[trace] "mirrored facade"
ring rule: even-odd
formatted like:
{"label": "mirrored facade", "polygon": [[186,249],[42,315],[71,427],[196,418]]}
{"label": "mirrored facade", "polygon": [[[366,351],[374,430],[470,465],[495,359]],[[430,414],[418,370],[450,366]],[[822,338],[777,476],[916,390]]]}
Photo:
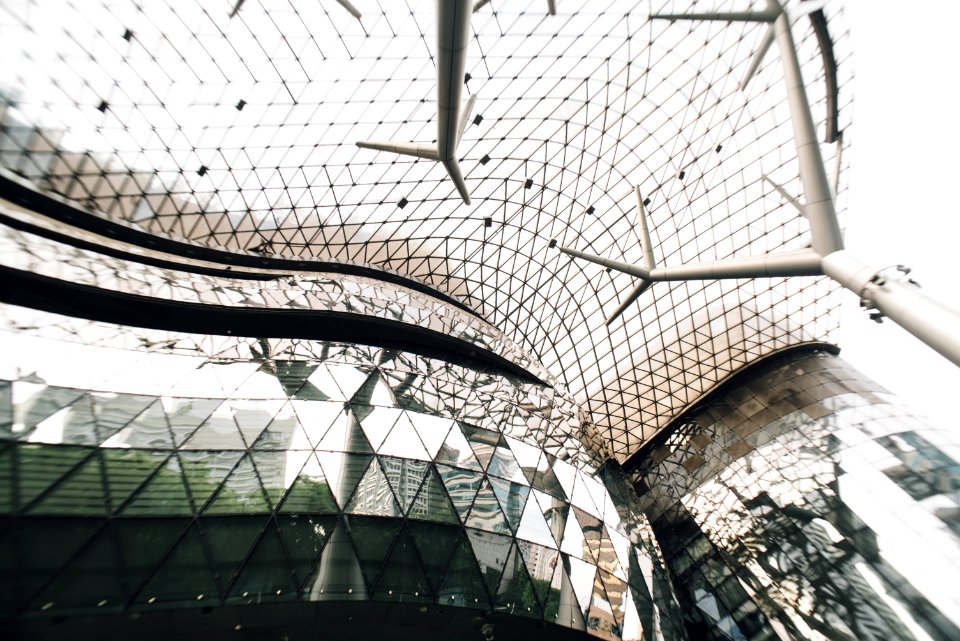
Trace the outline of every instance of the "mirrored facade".
{"label": "mirrored facade", "polygon": [[[682,638],[682,624],[649,523],[636,507],[613,498],[630,492],[622,476],[599,474],[599,460],[581,447],[578,436],[585,428],[576,403],[564,392],[397,351],[325,342],[188,336],[100,324],[5,305],[1,341],[5,355],[0,386],[5,559],[3,612],[16,617],[54,617],[277,602],[374,601],[439,605],[526,617],[612,639]],[[95,345],[85,337],[104,335]]]}
{"label": "mirrored facade", "polygon": [[832,355],[813,353],[785,357],[763,366],[686,417],[674,433],[639,458],[631,477],[661,545],[692,632],[702,639],[960,639],[960,592],[952,578],[960,572],[960,450],[956,437],[926,425],[887,392]]}

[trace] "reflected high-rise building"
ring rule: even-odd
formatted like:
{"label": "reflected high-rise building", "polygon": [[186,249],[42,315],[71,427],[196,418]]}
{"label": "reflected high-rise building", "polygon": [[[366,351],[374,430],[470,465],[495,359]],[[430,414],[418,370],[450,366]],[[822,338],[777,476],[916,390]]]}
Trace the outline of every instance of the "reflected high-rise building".
{"label": "reflected high-rise building", "polygon": [[[611,641],[953,641],[960,628],[960,446],[838,358],[836,285],[820,276],[661,282],[652,271],[807,251],[813,240],[804,193],[815,146],[827,166],[824,196],[844,216],[851,126],[849,42],[839,4],[737,0],[678,2],[502,0],[498,2],[149,2],[11,3],[0,11],[0,521],[0,633],[4,638],[191,639],[605,639]],[[786,10],[802,78],[787,80],[766,20]],[[795,134],[791,114],[802,83],[819,143]],[[691,9],[722,20],[651,20]],[[561,247],[606,257],[603,265],[573,261]],[[873,280],[905,277],[888,269]]]}

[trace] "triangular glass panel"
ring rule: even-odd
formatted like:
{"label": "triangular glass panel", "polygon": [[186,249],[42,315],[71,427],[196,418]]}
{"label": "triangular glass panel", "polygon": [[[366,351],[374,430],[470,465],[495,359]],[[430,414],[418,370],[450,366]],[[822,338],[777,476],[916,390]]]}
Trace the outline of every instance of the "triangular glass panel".
{"label": "triangular glass panel", "polygon": [[382,445],[377,450],[379,454],[427,461],[431,460],[418,435],[406,411],[402,411],[390,432],[383,441]]}
{"label": "triangular glass panel", "polygon": [[345,526],[341,523],[333,531],[322,553],[318,564],[302,589],[302,598],[314,601],[329,600],[367,600],[367,589],[361,569]]}
{"label": "triangular glass panel", "polygon": [[[298,452],[290,451],[285,453],[287,459],[284,474],[284,485],[290,483],[288,490],[280,503],[278,512],[310,514],[336,514],[340,510],[332,490],[316,455],[312,452]],[[273,486],[268,486],[267,490],[275,506],[279,500]],[[299,472],[295,472],[291,481],[291,473],[302,459],[303,463]]]}
{"label": "triangular glass panel", "polygon": [[328,363],[327,368],[342,390],[348,402],[369,405],[379,381],[379,375],[376,371],[361,367]]}
{"label": "triangular glass panel", "polygon": [[568,575],[568,563],[564,558],[564,562],[558,563],[545,605],[544,620],[585,632],[586,628],[582,613],[573,588],[573,584]]}
{"label": "triangular glass panel", "polygon": [[343,453],[337,452],[317,452],[316,456],[320,463],[330,488],[339,505],[345,505],[353,494],[360,480],[366,472],[373,457],[372,455]]}
{"label": "triangular glass panel", "polygon": [[626,573],[629,567],[631,543],[626,537],[608,526],[606,526],[606,533],[609,538],[610,544],[617,558],[618,563],[616,567],[612,569],[601,564],[601,567],[609,571],[619,578],[624,580],[628,579]]}
{"label": "triangular glass panel", "polygon": [[532,487],[539,491],[544,492],[563,501],[568,501],[567,495],[564,491],[561,483],[555,473],[549,462],[550,456],[544,453],[538,462],[536,468],[528,478]]}
{"label": "triangular glass panel", "polygon": [[527,486],[494,477],[489,477],[489,481],[493,490],[508,521],[511,530],[515,533],[520,521],[530,490]]}
{"label": "triangular glass panel", "polygon": [[437,470],[450,498],[458,513],[461,521],[465,520],[484,478],[480,473],[457,468],[453,468],[442,465],[437,465]]}
{"label": "triangular glass panel", "polygon": [[[318,447],[336,421],[342,421],[344,412],[344,405],[338,402],[304,401],[295,400],[291,402],[309,443],[311,447]],[[341,440],[336,447],[324,448],[341,450],[345,441]]]}
{"label": "triangular glass panel", "polygon": [[226,517],[203,517],[197,522],[205,542],[215,576],[225,589],[232,585],[242,569],[242,565],[270,521],[268,515],[256,516]]}
{"label": "triangular glass panel", "polygon": [[539,462],[542,457],[542,451],[536,447],[510,437],[505,438],[523,473],[528,480],[532,479],[532,475],[537,468]]}
{"label": "triangular glass panel", "polygon": [[428,462],[384,456],[377,456],[379,462],[399,504],[403,514],[407,513],[419,490],[428,471],[431,466]]}
{"label": "triangular glass panel", "polygon": [[228,476],[213,499],[203,513],[213,515],[220,514],[250,514],[265,513],[270,511],[270,507],[256,469],[249,454],[243,457]]}
{"label": "triangular glass panel", "polygon": [[396,517],[402,515],[402,511],[397,503],[392,490],[380,466],[376,461],[372,461],[345,508],[345,513]]}
{"label": "triangular glass panel", "polygon": [[275,375],[263,370],[262,365],[259,370],[251,373],[234,391],[229,394],[230,398],[235,399],[260,400],[285,398],[287,394]]}
{"label": "triangular glass panel", "polygon": [[385,560],[390,551],[399,532],[402,521],[398,519],[387,519],[359,516],[345,516],[343,520],[353,541],[353,546],[357,553],[357,557],[368,586],[373,586],[379,576]]}
{"label": "triangular glass panel", "polygon": [[227,602],[260,603],[266,601],[283,601],[299,599],[298,586],[293,572],[289,565],[280,537],[273,519],[269,519],[261,537],[241,568],[237,577],[227,595]]}
{"label": "triangular glass panel", "polygon": [[194,513],[189,497],[179,460],[176,455],[171,455],[160,466],[154,474],[137,492],[121,511],[124,516],[159,516],[190,515]]}
{"label": "triangular glass panel", "polygon": [[482,576],[488,591],[491,595],[495,595],[502,576],[504,567],[513,548],[513,541],[511,536],[479,531],[468,528],[466,533],[470,542]]}
{"label": "triangular glass panel", "polygon": [[36,444],[18,444],[16,448],[18,463],[18,482],[19,508],[23,510],[38,497],[92,453],[88,448],[70,447],[53,447]]}
{"label": "triangular glass panel", "polygon": [[138,605],[151,605],[155,603],[167,603],[194,604],[205,599],[217,600],[221,596],[218,586],[208,562],[197,526],[195,522],[187,530],[184,536],[177,542],[156,571],[140,591],[135,600]]}
{"label": "triangular glass panel", "polygon": [[337,515],[297,514],[277,514],[275,518],[299,586],[302,588],[304,583],[312,572],[337,523]]}
{"label": "triangular glass panel", "polygon": [[377,600],[416,602],[433,602],[433,596],[412,536],[405,523],[395,540],[374,587],[373,598]]}
{"label": "triangular glass panel", "polygon": [[488,479],[485,478],[477,492],[471,511],[465,522],[468,526],[492,532],[510,533],[511,530]]}
{"label": "triangular glass panel", "polygon": [[577,519],[573,515],[569,515],[566,519],[560,551],[574,556],[580,558],[586,558],[595,561]]}
{"label": "triangular glass panel", "polygon": [[372,448],[377,452],[402,413],[401,409],[380,407],[350,405],[356,416],[364,415],[359,419],[362,428]]}
{"label": "triangular glass panel", "polygon": [[384,379],[379,370],[374,369],[369,374],[364,382],[353,394],[350,398],[350,403],[358,405],[367,405],[383,407],[395,407],[396,403],[393,393],[387,381]]}
{"label": "triangular glass panel", "polygon": [[17,381],[13,383],[11,396],[14,404],[12,433],[15,438],[22,439],[28,436],[38,424],[81,398],[86,393],[80,390]]}
{"label": "triangular glass panel", "polygon": [[597,568],[593,565],[574,557],[566,557],[564,565],[569,575],[581,614],[586,618],[589,610],[593,594],[593,590],[596,577]]}
{"label": "triangular glass panel", "polygon": [[108,502],[99,450],[93,450],[92,454],[82,463],[74,468],[30,507],[29,514],[66,514],[90,516],[94,515],[101,516],[107,514]]}
{"label": "triangular glass panel", "polygon": [[493,457],[496,446],[501,442],[502,436],[497,432],[477,427],[464,423],[460,423],[461,429],[471,447],[481,466],[485,471]]}
{"label": "triangular glass panel", "polygon": [[517,538],[544,546],[556,548],[557,544],[545,519],[540,505],[536,496],[531,495],[528,499],[516,530]]}
{"label": "triangular glass panel", "polygon": [[[113,394],[91,393],[90,397],[96,419],[96,442],[102,443],[128,425],[150,405],[156,401],[155,397],[129,395],[130,394]],[[166,426],[165,419],[162,426]]]}
{"label": "triangular glass panel", "polygon": [[92,401],[89,396],[85,396],[38,423],[33,431],[29,433],[26,440],[35,443],[58,444],[95,445],[99,443],[96,434],[96,424]]}
{"label": "triangular glass panel", "polygon": [[215,399],[181,398],[173,398],[165,397],[160,399],[163,405],[174,441],[174,445],[178,447],[186,441],[200,425],[204,423],[221,404],[221,400]]}
{"label": "triangular glass panel", "polygon": [[256,362],[208,362],[204,365],[210,368],[220,385],[224,397],[232,397],[237,389],[249,378],[255,373],[259,366]]}
{"label": "triangular glass panel", "polygon": [[329,398],[312,384],[305,390],[306,394],[302,395],[300,391],[320,364],[302,361],[274,360],[261,366],[261,371],[265,371],[275,376],[288,397],[305,398],[309,400],[325,400]]}
{"label": "triangular glass panel", "polygon": [[229,403],[224,401],[182,445],[181,450],[246,450],[246,445],[234,419]]}
{"label": "triangular glass panel", "polygon": [[[597,576],[598,580],[595,584],[593,602],[591,606],[591,613],[597,612],[596,618],[600,621],[598,629],[614,633],[622,629],[626,610],[625,603],[630,597],[627,588],[627,582],[605,571],[600,569]],[[599,583],[602,583],[602,591],[600,588]],[[608,620],[612,616],[613,622]]]}
{"label": "triangular glass panel", "polygon": [[118,611],[123,608],[124,602],[121,573],[117,563],[117,557],[113,538],[108,528],[102,528],[98,534],[88,543],[76,557],[72,558],[56,578],[34,597],[28,608],[32,610],[44,609],[52,613],[60,611],[68,611],[73,608],[106,611]]}
{"label": "triangular glass panel", "polygon": [[437,594],[438,604],[481,609],[490,609],[490,601],[472,548],[465,534],[458,541],[450,558],[450,562]]}
{"label": "triangular glass panel", "polygon": [[[596,478],[580,471],[582,477],[583,485],[586,489],[591,499],[591,505],[595,506],[595,511],[590,513],[602,520],[605,520],[604,511],[604,507],[609,501],[609,496],[602,483]],[[571,503],[576,503],[572,500]]]}
{"label": "triangular glass panel", "polygon": [[541,605],[536,594],[536,589],[531,579],[523,559],[518,550],[517,545],[513,544],[507,557],[500,583],[493,596],[494,604],[494,609],[510,614],[540,619],[542,615]]}
{"label": "triangular glass panel", "polygon": [[488,474],[506,479],[512,482],[526,485],[529,483],[522,473],[519,466],[510,450],[505,446],[497,446],[487,469]]}
{"label": "triangular glass panel", "polygon": [[151,449],[170,448],[174,447],[173,437],[169,428],[162,402],[158,399],[127,425],[102,442],[101,447],[108,448],[136,448]]}
{"label": "triangular glass panel", "polygon": [[[552,469],[564,493],[565,497],[571,497],[573,492],[576,478],[576,468],[564,461],[555,458],[552,462]],[[541,491],[548,491],[545,488]],[[548,460],[553,457],[548,456]]]}
{"label": "triangular glass panel", "polygon": [[252,445],[252,449],[260,451],[283,451],[293,449],[313,449],[313,444],[309,439],[290,403],[286,403],[274,417]]}
{"label": "triangular glass panel", "polygon": [[456,423],[454,423],[435,457],[435,462],[475,470],[482,473],[483,468],[477,460],[472,449]]}
{"label": "triangular glass panel", "polygon": [[535,496],[540,508],[544,519],[550,529],[551,534],[559,545],[562,540],[563,535],[569,510],[569,504],[549,494],[537,490],[533,490],[533,495]]}
{"label": "triangular glass panel", "polygon": [[129,449],[101,449],[101,455],[106,475],[110,508],[110,512],[117,512],[127,500],[164,461],[168,455]]}
{"label": "triangular glass panel", "polygon": [[456,524],[460,523],[457,512],[448,495],[443,481],[435,468],[431,465],[426,472],[426,476],[416,496],[407,511],[407,518]]}
{"label": "triangular glass panel", "polygon": [[349,452],[361,454],[372,453],[374,451],[350,407],[347,407],[338,415],[332,425],[317,445],[315,449],[339,452]]}
{"label": "triangular glass panel", "polygon": [[240,451],[215,451],[211,452],[189,451],[181,451],[178,455],[184,479],[185,479],[196,510],[200,512],[230,473],[244,454]]}
{"label": "triangular glass panel", "polygon": [[454,424],[454,420],[431,415],[410,411],[405,413],[413,424],[426,450],[430,460],[436,458],[446,438]]}
{"label": "triangular glass panel", "polygon": [[[597,563],[600,557],[603,541],[605,534],[602,522],[594,516],[574,506],[572,508],[583,535],[585,553],[579,556],[587,560]],[[615,555],[612,550],[612,546],[609,546],[609,539],[607,539],[609,548],[608,553],[614,558],[611,560],[616,561]]]}
{"label": "triangular glass panel", "polygon": [[459,527],[444,525],[436,523],[413,521],[408,521],[407,525],[417,547],[424,571],[435,593],[438,588],[452,552],[463,530]]}
{"label": "triangular glass panel", "polygon": [[[624,617],[620,637],[626,641],[644,639],[644,631],[653,629],[655,625],[652,614],[653,607],[647,610],[648,614],[642,619],[636,605],[631,588],[625,597],[623,603]],[[664,638],[673,638],[672,635],[664,635]]]}
{"label": "triangular glass panel", "polygon": [[600,514],[592,498],[588,489],[587,484],[581,472],[578,470],[576,483],[574,485],[573,492],[570,496],[570,504],[588,513],[599,520]]}
{"label": "triangular glass panel", "polygon": [[180,539],[191,522],[190,518],[166,518],[162,519],[112,519],[108,524],[114,536],[123,567],[124,578],[131,594],[136,594],[164,556]]}
{"label": "triangular glass panel", "polygon": [[[307,383],[320,392],[325,398],[318,400],[328,400],[341,402],[346,402],[351,395],[352,397],[353,390],[348,394],[344,394],[330,370],[331,366],[337,374],[341,374],[343,369],[347,369],[350,373],[356,374],[356,369],[351,367],[324,364],[320,364],[315,370],[307,379]],[[365,376],[361,374],[357,383],[357,388],[363,381]],[[343,379],[343,380],[348,387],[352,377]]]}
{"label": "triangular glass panel", "polygon": [[517,545],[525,563],[528,572],[533,583],[537,598],[541,604],[546,603],[549,592],[550,585],[559,562],[559,553],[556,549],[518,540]]}
{"label": "triangular glass panel", "polygon": [[233,415],[247,447],[252,446],[273,418],[286,403],[281,400],[234,400],[229,402]]}

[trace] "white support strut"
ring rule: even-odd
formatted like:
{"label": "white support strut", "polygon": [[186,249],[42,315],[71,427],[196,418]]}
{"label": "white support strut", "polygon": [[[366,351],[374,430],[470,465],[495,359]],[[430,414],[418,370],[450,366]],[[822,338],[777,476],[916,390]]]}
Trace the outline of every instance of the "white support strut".
{"label": "white support strut", "polygon": [[471,10],[471,0],[437,0],[437,49],[436,56],[437,78],[437,146],[408,143],[361,141],[356,143],[358,147],[401,154],[441,162],[465,204],[470,205],[471,201],[457,158],[457,148],[466,127],[475,102],[475,96],[471,96],[461,117],[461,105],[465,74],[467,48],[469,41]]}
{"label": "white support strut", "polygon": [[[876,320],[888,317],[960,368],[960,313],[925,296],[913,281],[891,277],[857,259],[845,249],[834,205],[836,177],[833,184],[827,178],[791,30],[790,17],[778,0],[768,0],[767,9],[759,11],[715,13],[650,15],[650,19],[769,22],[770,26],[754,56],[741,86],[746,87],[773,41],[777,43],[783,67],[804,200],[802,204],[767,176],[763,176],[788,202],[805,216],[810,226],[810,249],[673,267],[655,267],[643,202],[637,189],[641,241],[643,248],[643,267],[588,254],[568,247],[560,247],[561,252],[637,277],[641,281],[607,320],[608,326],[654,282],[738,278],[783,277],[825,275],[860,297],[862,306],[874,311],[872,317]],[[820,7],[811,1],[798,13],[806,13]]]}

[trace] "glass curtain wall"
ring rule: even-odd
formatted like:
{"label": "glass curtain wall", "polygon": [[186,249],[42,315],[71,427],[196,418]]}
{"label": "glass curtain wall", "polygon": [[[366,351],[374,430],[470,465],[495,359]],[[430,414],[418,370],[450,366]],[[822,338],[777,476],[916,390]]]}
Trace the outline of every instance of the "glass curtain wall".
{"label": "glass curtain wall", "polygon": [[927,425],[887,392],[833,355],[810,352],[781,357],[748,373],[684,419],[670,436],[653,445],[635,464],[629,473],[663,550],[693,638],[724,640],[786,639],[947,640],[960,638],[960,592],[954,579],[960,572],[960,449],[955,438]]}

